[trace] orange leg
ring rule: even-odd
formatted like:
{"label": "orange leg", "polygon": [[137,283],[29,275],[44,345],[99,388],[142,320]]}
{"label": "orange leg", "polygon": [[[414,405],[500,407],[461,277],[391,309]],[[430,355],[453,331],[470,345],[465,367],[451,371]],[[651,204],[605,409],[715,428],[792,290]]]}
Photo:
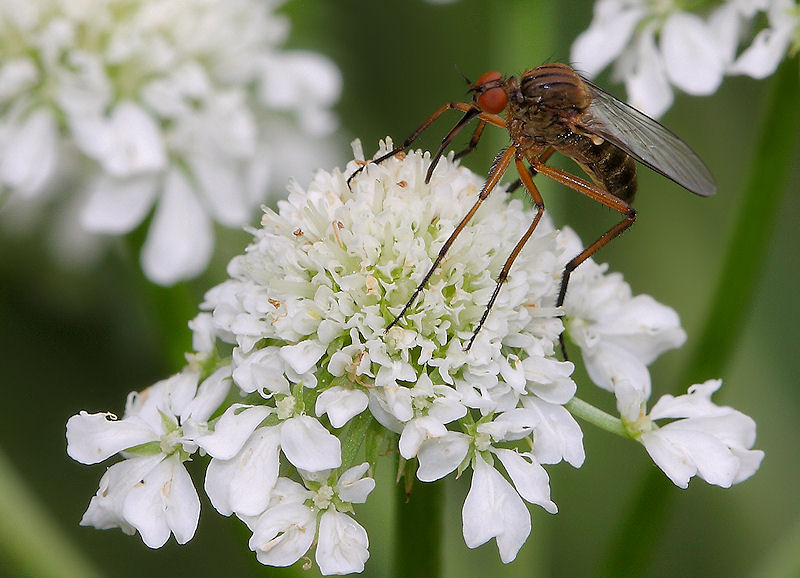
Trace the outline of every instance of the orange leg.
{"label": "orange leg", "polygon": [[566,264],[562,277],[561,285],[555,306],[563,306],[570,275],[581,263],[593,255],[602,247],[633,225],[636,218],[636,211],[631,205],[601,188],[569,173],[537,162],[533,164],[535,170],[618,212],[623,215],[624,219],[612,227]]}
{"label": "orange leg", "polygon": [[476,147],[482,135],[484,129],[487,123],[483,120],[481,120],[474,131],[472,136],[466,148],[454,154],[454,158],[459,159],[473,151]]}
{"label": "orange leg", "polygon": [[429,280],[433,273],[439,265],[457,237],[474,215],[482,203],[489,195],[499,182],[517,152],[516,148],[512,146],[503,152],[494,166],[476,201],[442,246],[434,262],[401,311],[387,327],[386,331],[398,323],[414,302]]}
{"label": "orange leg", "polygon": [[[375,163],[380,163],[406,149],[443,113],[448,110],[459,110],[465,113],[466,120],[461,126],[457,125],[454,129],[453,137],[466,123],[473,118],[478,117],[483,121],[505,129],[506,124],[504,119],[498,115],[480,111],[474,103],[451,102],[442,106],[438,109],[429,117],[400,145],[373,161]],[[366,165],[361,165],[347,180],[348,187],[355,177],[363,170]],[[478,111],[476,115],[474,111]]]}
{"label": "orange leg", "polygon": [[[433,172],[444,152],[458,133],[479,114],[480,110],[477,108],[473,108],[468,111],[463,116],[442,140],[440,145],[433,157],[426,173],[425,184],[429,183]],[[476,133],[479,139],[482,129],[479,134],[476,129],[470,141],[471,145]],[[485,125],[485,121],[481,120],[477,128],[480,129],[482,125]],[[467,148],[463,153],[468,153],[471,149]]]}
{"label": "orange leg", "polygon": [[[554,147],[548,147],[545,152],[538,156],[539,163],[546,163],[555,151]],[[520,178],[511,183],[507,189],[507,192],[513,192],[517,189],[522,185],[522,181],[521,176]],[[528,171],[530,176],[533,177],[537,174],[537,171],[531,166]]]}
{"label": "orange leg", "polygon": [[485,322],[492,307],[500,291],[502,285],[506,280],[511,266],[531,236],[538,224],[544,212],[544,205],[543,200],[528,171],[518,153],[515,159],[517,171],[522,182],[528,191],[534,203],[537,212],[529,227],[517,243],[507,259],[498,276],[495,288],[490,298],[482,316],[475,327],[472,335],[464,350],[470,349],[477,335]]}

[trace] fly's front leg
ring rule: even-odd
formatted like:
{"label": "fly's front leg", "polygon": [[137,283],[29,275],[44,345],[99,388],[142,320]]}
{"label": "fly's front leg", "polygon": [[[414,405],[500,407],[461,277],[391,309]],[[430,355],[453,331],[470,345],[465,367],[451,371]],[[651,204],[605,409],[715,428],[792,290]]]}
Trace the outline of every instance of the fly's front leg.
{"label": "fly's front leg", "polygon": [[387,327],[386,332],[397,324],[410,308],[426,285],[433,273],[438,267],[457,237],[474,215],[482,203],[489,195],[496,186],[517,152],[515,147],[509,147],[499,158],[482,189],[475,203],[450,235],[441,248],[434,262],[401,311]]}
{"label": "fly's front leg", "polygon": [[521,181],[525,186],[533,201],[537,212],[529,227],[517,243],[507,259],[496,280],[496,286],[480,319],[474,328],[473,333],[464,350],[469,350],[480,330],[484,324],[503,284],[507,279],[511,266],[535,230],[544,212],[544,202],[532,179],[531,174],[525,166],[518,154],[515,159],[517,171]]}

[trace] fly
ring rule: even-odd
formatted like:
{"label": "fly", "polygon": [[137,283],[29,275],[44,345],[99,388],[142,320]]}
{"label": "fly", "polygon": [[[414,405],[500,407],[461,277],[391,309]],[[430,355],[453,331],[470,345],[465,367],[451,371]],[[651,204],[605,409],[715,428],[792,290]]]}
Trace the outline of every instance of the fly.
{"label": "fly", "polygon": [[[465,113],[443,139],[426,173],[426,184],[443,153],[462,129],[477,118],[478,123],[466,148],[455,156],[459,158],[476,147],[487,124],[507,129],[512,144],[499,154],[476,201],[443,245],[431,267],[401,311],[386,329],[398,323],[415,301],[459,234],[513,162],[520,179],[533,201],[536,213],[530,226],[511,252],[497,277],[495,289],[465,348],[469,349],[484,323],[515,260],[540,221],[544,211],[544,203],[532,177],[540,173],[618,212],[623,218],[567,263],[562,276],[556,307],[563,306],[571,273],[583,262],[635,223],[636,212],[632,205],[637,189],[636,160],[691,192],[703,197],[715,194],[716,185],[707,167],[688,145],[658,122],[611,95],[564,64],[550,63],[526,71],[519,77],[504,78],[499,72],[487,72],[469,88],[474,97],[471,103],[451,102],[440,107],[429,117],[400,145],[373,162],[379,163],[405,150],[445,111],[455,109]],[[588,176],[588,180],[545,164],[555,151],[574,160]],[[361,167],[348,178],[348,183],[361,171]]]}

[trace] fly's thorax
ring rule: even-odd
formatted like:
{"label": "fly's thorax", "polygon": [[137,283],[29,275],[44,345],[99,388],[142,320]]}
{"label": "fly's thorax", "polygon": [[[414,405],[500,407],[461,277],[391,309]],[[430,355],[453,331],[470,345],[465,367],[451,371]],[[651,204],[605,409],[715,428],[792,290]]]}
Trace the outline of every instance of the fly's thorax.
{"label": "fly's thorax", "polygon": [[591,97],[585,84],[579,76],[568,66],[558,63],[553,63],[526,70],[520,79],[519,88],[523,98],[536,104],[540,107],[548,109],[555,113],[574,114],[580,114],[588,107],[591,101]]}
{"label": "fly's thorax", "polygon": [[584,83],[572,69],[562,64],[548,64],[532,69],[526,70],[519,79],[512,78],[507,81],[506,90],[508,97],[508,118],[520,120],[524,125],[520,131],[541,145],[554,146],[570,136],[572,120],[584,113],[591,102],[591,98]]}

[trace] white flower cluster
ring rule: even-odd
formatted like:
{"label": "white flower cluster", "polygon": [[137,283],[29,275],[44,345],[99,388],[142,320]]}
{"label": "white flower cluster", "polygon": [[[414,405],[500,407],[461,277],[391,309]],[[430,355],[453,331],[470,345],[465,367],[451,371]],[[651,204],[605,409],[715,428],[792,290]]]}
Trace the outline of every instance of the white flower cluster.
{"label": "white flower cluster", "polygon": [[[251,221],[256,208],[264,201],[271,174],[291,162],[292,150],[286,150],[283,135],[301,128],[311,142],[333,129],[336,121],[328,109],[339,96],[341,81],[337,67],[318,53],[280,50],[288,34],[288,20],[272,13],[283,0],[4,0],[0,5],[0,200],[5,196],[8,212],[25,211],[27,207],[77,188],[79,194],[62,201],[63,229],[77,221],[86,235],[123,235],[135,229],[155,209],[141,256],[143,271],[156,283],[169,284],[202,273],[211,257],[214,241],[213,221],[236,229]],[[76,238],[78,229],[63,234]]]}
{"label": "white flower cluster", "polygon": [[[495,538],[503,562],[513,561],[531,531],[531,520],[525,501],[556,514],[545,466],[565,461],[577,468],[585,461],[581,428],[568,410],[576,392],[572,363],[555,357],[564,314],[571,339],[580,347],[593,380],[616,395],[627,431],[643,443],[658,465],[681,486],[694,474],[722,486],[744,480],[756,470],[763,453],[753,450],[753,420],[707,400],[715,386],[697,386],[686,396],[662,399],[648,416],[643,410],[651,389],[647,364],[663,351],[680,345],[685,337],[675,312],[646,296],[634,297],[622,279],[590,261],[576,271],[563,312],[553,307],[564,265],[579,249],[575,233],[558,231],[544,218],[518,258],[482,330],[469,351],[463,350],[495,285],[494,278],[512,247],[529,225],[533,214],[501,190],[495,191],[465,229],[402,322],[386,331],[479,191],[483,178],[443,158],[429,185],[424,182],[429,156],[416,152],[368,165],[349,187],[345,178],[359,166],[354,160],[345,172],[319,172],[306,192],[295,185],[277,213],[268,210],[249,250],[229,263],[230,279],[208,292],[202,313],[193,321],[195,353],[182,373],[130,397],[123,419],[82,412],[67,424],[68,453],[82,463],[97,463],[120,451],[124,460],[108,468],[81,524],[139,532],[150,547],[162,546],[171,531],[180,543],[192,537],[198,518],[198,498],[183,465],[195,453],[210,455],[204,488],[219,513],[239,516],[253,532],[249,545],[264,565],[293,565],[316,543],[316,560],[323,574],[361,572],[369,553],[366,531],[353,519],[353,505],[365,502],[375,483],[369,473],[389,439],[401,457],[417,464],[416,476],[423,483],[470,471],[472,483],[462,510],[464,540],[471,549]],[[659,430],[652,421],[664,417],[677,419]]]}
{"label": "white flower cluster", "polygon": [[[771,75],[788,52],[800,47],[800,8],[795,0],[726,0],[720,2],[704,16],[682,10],[681,3],[669,0],[596,0],[592,25],[574,41],[570,59],[577,69],[591,78],[615,60],[615,76],[624,81],[631,105],[654,117],[660,116],[671,106],[673,99],[673,86],[691,95],[708,95],[716,92],[725,74],[744,74],[759,79]],[[753,28],[761,15],[768,24],[753,34]]]}

